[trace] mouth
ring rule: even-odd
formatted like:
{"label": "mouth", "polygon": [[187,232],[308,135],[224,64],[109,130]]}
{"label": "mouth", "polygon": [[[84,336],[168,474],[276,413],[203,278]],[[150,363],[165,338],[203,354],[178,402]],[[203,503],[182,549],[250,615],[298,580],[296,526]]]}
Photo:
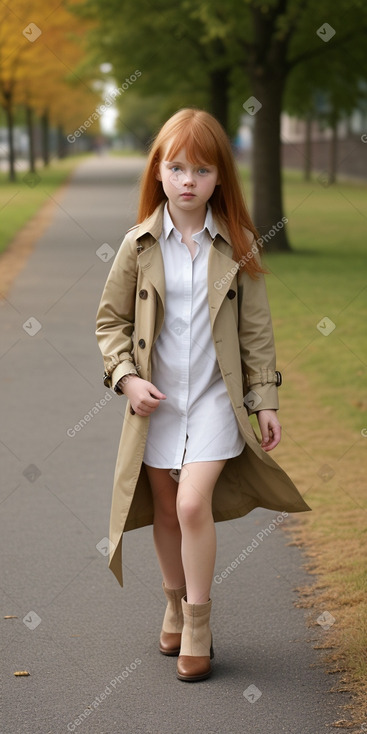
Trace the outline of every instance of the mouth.
{"label": "mouth", "polygon": [[191,193],[187,192],[180,194],[181,197],[189,199],[190,198],[194,198],[195,195]]}

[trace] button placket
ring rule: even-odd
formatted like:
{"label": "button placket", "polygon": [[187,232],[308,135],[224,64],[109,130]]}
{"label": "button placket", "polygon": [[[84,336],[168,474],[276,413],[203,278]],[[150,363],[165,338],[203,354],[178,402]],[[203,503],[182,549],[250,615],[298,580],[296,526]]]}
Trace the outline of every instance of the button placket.
{"label": "button placket", "polygon": [[[182,335],[180,353],[181,351],[181,369],[182,397],[180,402],[183,415],[186,414],[188,400],[189,386],[189,364],[190,350],[191,328],[192,285],[192,260],[191,255],[185,244],[184,259],[184,269],[183,282],[184,290],[183,313],[183,320],[187,323],[187,327]],[[186,424],[185,426],[185,436],[186,434]]]}

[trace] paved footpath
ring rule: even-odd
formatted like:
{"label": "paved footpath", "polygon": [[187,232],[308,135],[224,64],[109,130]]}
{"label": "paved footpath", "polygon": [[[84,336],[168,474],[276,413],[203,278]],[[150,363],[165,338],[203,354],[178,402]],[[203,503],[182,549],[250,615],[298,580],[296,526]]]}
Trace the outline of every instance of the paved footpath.
{"label": "paved footpath", "polygon": [[[265,532],[277,513],[259,509],[239,520],[217,524],[218,547],[216,577],[252,542],[254,549],[212,589],[213,606],[214,672],[210,680],[190,685],[175,678],[176,659],[160,655],[157,642],[165,606],[150,527],[124,535],[124,589],[120,588],[97,545],[107,536],[113,474],[125,402],[102,386],[102,361],[94,334],[96,310],[113,257],[127,228],[134,224],[141,160],[96,156],[82,163],[68,187],[56,201],[54,218],[0,308],[1,423],[0,454],[2,468],[1,505],[1,665],[3,681],[3,710],[0,734],[63,734],[69,731],[99,734],[323,734],[334,720],[346,717],[339,707],[348,701],[341,695],[327,692],[336,679],[325,674],[313,644],[325,642],[328,633],[319,626],[307,627],[307,612],[294,606],[297,586],[310,582],[302,566],[304,558],[281,528]],[[29,677],[14,677],[18,670],[29,670]],[[83,425],[83,417],[91,410],[93,417]]]}

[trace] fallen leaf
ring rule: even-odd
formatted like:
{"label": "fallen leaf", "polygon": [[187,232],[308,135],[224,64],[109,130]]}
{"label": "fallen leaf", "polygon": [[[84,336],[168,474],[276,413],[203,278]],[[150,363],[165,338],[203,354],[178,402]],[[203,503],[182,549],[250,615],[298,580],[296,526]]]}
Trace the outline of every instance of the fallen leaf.
{"label": "fallen leaf", "polygon": [[16,676],[28,676],[31,674],[27,671],[15,671],[14,674]]}

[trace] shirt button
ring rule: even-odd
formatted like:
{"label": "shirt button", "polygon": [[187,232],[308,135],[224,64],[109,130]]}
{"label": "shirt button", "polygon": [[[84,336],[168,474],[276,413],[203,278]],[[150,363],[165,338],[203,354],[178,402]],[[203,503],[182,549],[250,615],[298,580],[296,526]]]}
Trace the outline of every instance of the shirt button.
{"label": "shirt button", "polygon": [[143,349],[145,348],[146,344],[145,340],[143,339],[139,339],[138,344],[139,347]]}
{"label": "shirt button", "polygon": [[147,299],[148,295],[148,293],[146,289],[143,289],[139,291],[139,297],[144,300]]}

